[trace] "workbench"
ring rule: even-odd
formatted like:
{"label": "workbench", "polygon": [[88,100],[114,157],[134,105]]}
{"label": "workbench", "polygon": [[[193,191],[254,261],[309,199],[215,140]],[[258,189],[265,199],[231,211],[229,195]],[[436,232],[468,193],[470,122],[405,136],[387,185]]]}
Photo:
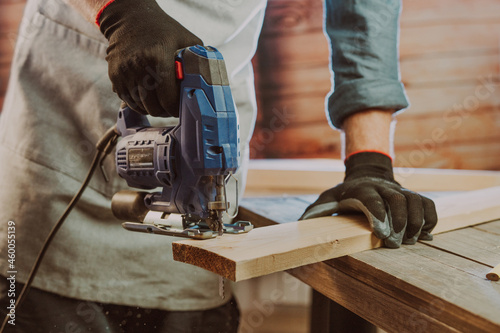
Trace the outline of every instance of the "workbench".
{"label": "workbench", "polygon": [[[374,331],[373,324],[389,332],[500,332],[500,283],[485,279],[486,273],[500,262],[500,221],[494,221],[436,235],[433,241],[419,242],[415,245],[404,245],[399,249],[379,248],[292,269],[288,272],[315,289],[311,319],[311,332],[317,333],[339,331],[351,332]],[[270,198],[248,198],[243,201],[241,215],[250,219],[258,226],[295,221],[315,196],[285,197]],[[343,313],[341,318],[336,314]],[[356,319],[357,315],[364,319]]]}

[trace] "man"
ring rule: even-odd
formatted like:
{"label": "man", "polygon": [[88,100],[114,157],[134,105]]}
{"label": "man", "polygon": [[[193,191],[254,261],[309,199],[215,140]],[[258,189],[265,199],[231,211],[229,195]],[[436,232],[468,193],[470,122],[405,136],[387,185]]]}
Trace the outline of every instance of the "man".
{"label": "man", "polygon": [[[3,162],[0,168],[1,274],[8,274],[6,221],[14,221],[16,226],[16,282],[23,283],[48,232],[78,188],[89,166],[94,144],[114,122],[121,98],[138,112],[161,116],[177,116],[178,97],[172,56],[177,49],[201,43],[217,47],[224,56],[240,121],[242,161],[240,180],[244,179],[256,108],[250,59],[254,54],[266,4],[265,0],[157,0],[65,0],[33,0],[28,2],[21,28],[4,109],[0,121],[0,155]],[[108,184],[96,175],[79,203],[57,235],[44,260],[25,303],[16,313],[16,332],[60,332],[64,331],[129,332],[139,331],[178,332],[237,332],[238,310],[232,298],[221,299],[218,294],[218,278],[213,273],[171,261],[171,238],[131,233],[121,229],[109,210],[110,196],[126,186],[115,174],[112,158],[103,166],[112,179]],[[403,242],[411,244],[419,237],[429,238],[436,219],[433,202],[401,187],[392,179],[390,128],[392,113],[406,107],[407,103],[398,75],[397,40],[399,1],[329,1],[327,5],[327,31],[331,39],[336,89],[330,97],[329,110],[332,124],[344,130],[347,156],[345,182],[326,192],[303,214],[305,218],[353,209],[362,210],[369,218],[375,233],[390,247],[397,247]],[[389,12],[388,24],[380,29],[379,9]],[[2,291],[2,312],[9,300]],[[8,289],[6,279],[1,278],[0,288]]]}

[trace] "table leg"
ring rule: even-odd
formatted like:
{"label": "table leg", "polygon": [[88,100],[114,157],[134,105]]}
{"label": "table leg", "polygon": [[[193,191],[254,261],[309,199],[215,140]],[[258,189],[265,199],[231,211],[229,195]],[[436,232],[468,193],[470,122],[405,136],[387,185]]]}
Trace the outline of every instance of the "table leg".
{"label": "table leg", "polygon": [[349,333],[353,332],[366,333],[376,333],[377,330],[375,326],[369,322],[318,292],[313,289],[311,312],[310,333]]}

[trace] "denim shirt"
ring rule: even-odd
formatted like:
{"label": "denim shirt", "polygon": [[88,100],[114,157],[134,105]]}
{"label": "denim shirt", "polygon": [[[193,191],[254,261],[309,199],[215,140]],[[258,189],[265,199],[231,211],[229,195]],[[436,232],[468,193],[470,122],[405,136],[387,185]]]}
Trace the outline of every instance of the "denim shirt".
{"label": "denim shirt", "polygon": [[399,19],[402,3],[398,0],[325,0],[326,5],[325,26],[325,31],[330,40],[331,46],[331,68],[334,74],[334,90],[328,97],[328,112],[331,123],[335,128],[340,128],[344,119],[351,114],[371,108],[384,109],[398,111],[409,106],[400,78],[398,58]]}

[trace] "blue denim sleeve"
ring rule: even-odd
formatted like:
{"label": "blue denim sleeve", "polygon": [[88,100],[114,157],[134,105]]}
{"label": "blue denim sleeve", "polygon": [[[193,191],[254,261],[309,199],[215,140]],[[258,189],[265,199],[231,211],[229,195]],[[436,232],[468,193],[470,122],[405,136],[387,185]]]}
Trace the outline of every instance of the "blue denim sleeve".
{"label": "blue denim sleeve", "polygon": [[400,80],[398,52],[400,0],[325,0],[325,30],[331,44],[331,65],[334,75],[334,90],[328,97],[328,111],[332,125],[339,128],[346,117],[356,112],[372,108],[392,110],[398,111],[409,106],[403,86]]}

